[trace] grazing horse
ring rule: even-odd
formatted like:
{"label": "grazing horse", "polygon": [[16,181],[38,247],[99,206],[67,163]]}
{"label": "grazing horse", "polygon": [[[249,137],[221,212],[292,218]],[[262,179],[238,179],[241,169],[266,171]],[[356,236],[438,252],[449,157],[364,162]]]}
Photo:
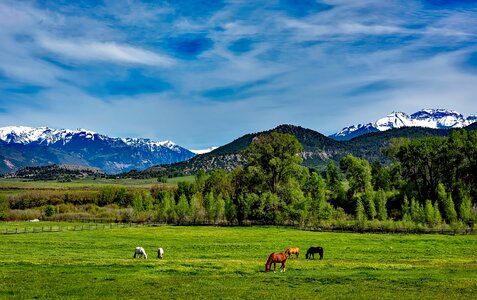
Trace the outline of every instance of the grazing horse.
{"label": "grazing horse", "polygon": [[281,263],[280,270],[280,272],[285,272],[285,264],[287,259],[287,255],[284,253],[272,253],[269,257],[266,263],[265,268],[265,272],[269,272],[271,267],[272,262],[274,265],[274,272],[276,272],[276,263]]}
{"label": "grazing horse", "polygon": [[137,258],[136,257],[140,258],[141,256],[145,259],[147,259],[147,255],[143,247],[136,247],[133,258]]}
{"label": "grazing horse", "polygon": [[307,252],[306,255],[306,259],[310,258],[311,259],[312,255],[314,260],[314,254],[317,253],[320,255],[320,260],[323,259],[323,248],[321,247],[310,247]]}
{"label": "grazing horse", "polygon": [[299,255],[299,248],[297,247],[291,247],[285,250],[285,254],[289,257],[293,254],[295,254],[297,259]]}
{"label": "grazing horse", "polygon": [[158,248],[157,254],[158,252],[158,258],[163,258],[164,252],[163,248]]}

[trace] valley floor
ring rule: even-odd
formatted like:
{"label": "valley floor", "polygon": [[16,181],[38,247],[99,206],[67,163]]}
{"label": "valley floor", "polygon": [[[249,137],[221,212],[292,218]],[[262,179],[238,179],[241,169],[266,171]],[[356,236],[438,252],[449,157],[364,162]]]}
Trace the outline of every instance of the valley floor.
{"label": "valley floor", "polygon": [[[477,236],[363,234],[353,233],[318,233],[278,227],[201,227],[162,226],[46,233],[37,233],[0,236],[0,299],[26,298],[115,299],[205,298],[210,299],[236,298],[251,299],[289,298],[313,299],[473,299],[477,293]],[[281,252],[292,246],[301,248],[300,257],[288,259],[286,273],[264,273],[264,265],[271,252]],[[323,246],[325,259],[305,260],[305,252],[310,246]],[[144,246],[149,259],[132,259],[135,246]],[[157,247],[161,247],[166,251],[163,259],[157,259]],[[0,228],[13,225],[0,222]]]}

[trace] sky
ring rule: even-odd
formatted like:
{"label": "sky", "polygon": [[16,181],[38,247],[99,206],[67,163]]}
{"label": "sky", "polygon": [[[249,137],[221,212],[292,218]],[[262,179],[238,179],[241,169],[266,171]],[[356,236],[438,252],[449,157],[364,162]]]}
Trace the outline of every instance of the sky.
{"label": "sky", "polygon": [[114,137],[142,137],[158,141],[169,140],[189,149],[202,149],[226,144],[245,134],[267,130],[282,124],[298,125],[329,135],[348,125],[372,122],[394,111],[400,111],[410,114],[424,108],[442,108],[455,110],[465,115],[477,114],[477,1],[451,0],[300,0],[210,1],[68,0],[0,0],[0,126],[15,125],[72,129],[83,128]]}

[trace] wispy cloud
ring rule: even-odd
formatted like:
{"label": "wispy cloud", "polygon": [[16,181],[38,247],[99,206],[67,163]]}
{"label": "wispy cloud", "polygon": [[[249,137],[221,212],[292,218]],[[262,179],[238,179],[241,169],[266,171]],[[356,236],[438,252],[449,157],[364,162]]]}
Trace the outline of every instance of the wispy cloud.
{"label": "wispy cloud", "polygon": [[87,61],[101,61],[134,64],[139,64],[151,66],[169,66],[173,65],[173,60],[165,56],[156,54],[154,52],[131,46],[118,44],[113,42],[102,42],[80,41],[56,40],[49,38],[40,38],[39,42],[40,46],[50,51],[63,56],[69,58]]}

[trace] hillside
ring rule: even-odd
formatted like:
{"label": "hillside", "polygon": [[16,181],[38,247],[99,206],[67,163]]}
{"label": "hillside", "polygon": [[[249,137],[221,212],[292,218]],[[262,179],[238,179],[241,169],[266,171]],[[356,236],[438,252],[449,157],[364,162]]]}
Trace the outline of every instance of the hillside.
{"label": "hillside", "polygon": [[47,165],[49,166],[33,167],[26,167],[10,174],[5,175],[5,178],[18,178],[34,180],[58,180],[69,181],[73,179],[77,179],[91,177],[95,178],[98,177],[104,177],[106,174],[97,168],[87,167],[75,165]]}
{"label": "hillside", "polygon": [[[448,136],[452,130],[459,130],[457,129],[436,129],[420,127],[409,127],[393,129],[386,131],[374,132],[359,136],[348,141],[337,141],[312,130],[292,125],[281,125],[273,129],[262,132],[245,135],[209,153],[196,156],[189,160],[175,164],[155,166],[134,174],[128,173],[123,174],[123,176],[135,176],[144,177],[168,175],[175,176],[185,174],[192,174],[201,169],[208,171],[219,168],[231,170],[243,162],[240,152],[247,147],[251,143],[253,138],[260,134],[276,132],[293,134],[303,146],[303,164],[309,167],[323,170],[330,158],[337,162],[346,154],[351,154],[358,157],[365,158],[370,161],[377,161],[383,163],[389,163],[389,161],[383,153],[383,150],[387,148],[391,139],[401,137],[412,139],[433,136]],[[477,130],[477,124],[475,123],[465,127],[469,130]]]}

